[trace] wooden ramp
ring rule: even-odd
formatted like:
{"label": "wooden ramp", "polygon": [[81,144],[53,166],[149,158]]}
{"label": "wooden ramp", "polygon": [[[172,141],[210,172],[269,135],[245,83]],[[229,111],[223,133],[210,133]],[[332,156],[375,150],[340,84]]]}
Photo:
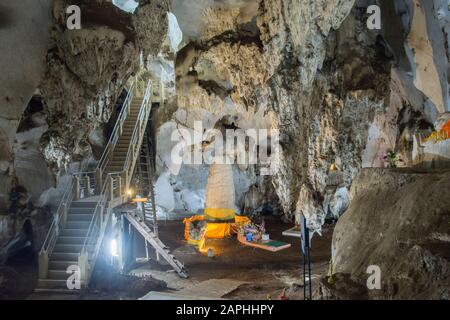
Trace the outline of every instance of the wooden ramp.
{"label": "wooden ramp", "polygon": [[251,242],[247,241],[243,235],[238,234],[238,241],[244,245],[262,249],[265,250],[273,252],[277,252],[288,248],[292,246],[290,245],[292,244],[279,241],[271,240],[266,241],[262,242]]}

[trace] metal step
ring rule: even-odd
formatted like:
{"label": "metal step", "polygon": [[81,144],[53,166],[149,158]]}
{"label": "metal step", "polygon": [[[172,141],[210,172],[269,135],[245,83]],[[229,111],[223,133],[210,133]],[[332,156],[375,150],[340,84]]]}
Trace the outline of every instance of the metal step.
{"label": "metal step", "polygon": [[113,158],[114,161],[120,162],[122,166],[123,166],[126,160],[126,159],[125,155],[123,158]]}
{"label": "metal step", "polygon": [[67,221],[88,221],[90,222],[94,216],[92,213],[90,214],[68,214],[67,219]]}
{"label": "metal step", "polygon": [[108,165],[115,166],[123,166],[124,164],[123,162],[125,161],[117,160],[116,161],[113,157],[113,160],[110,161]]}
{"label": "metal step", "polygon": [[83,245],[81,244],[56,244],[53,251],[55,253],[80,253],[82,249]]}
{"label": "metal step", "polygon": [[71,207],[69,210],[69,215],[72,214],[85,214],[90,215],[88,214],[93,214],[95,207]]}
{"label": "metal step", "polygon": [[78,261],[62,261],[52,260],[54,261],[49,261],[49,269],[56,270],[66,270],[70,267],[68,266],[77,265],[78,265]]}
{"label": "metal step", "polygon": [[78,261],[78,259],[79,253],[52,253],[50,256],[50,260],[53,261]]}
{"label": "metal step", "polygon": [[67,281],[67,280],[71,275],[71,273],[67,273],[66,270],[48,270],[48,276],[47,274],[48,279],[53,280],[62,280]]}
{"label": "metal step", "polygon": [[83,244],[85,239],[84,237],[73,237],[61,236],[59,237],[58,238],[56,244]]}
{"label": "metal step", "polygon": [[39,279],[38,282],[38,289],[35,291],[45,291],[45,289],[60,289],[75,292],[79,292],[79,290],[68,290],[67,285],[67,280],[44,279]]}
{"label": "metal step", "polygon": [[107,168],[116,168],[114,169],[120,168],[118,169],[123,169],[124,165],[125,164],[113,164],[109,163],[107,166]]}
{"label": "metal step", "polygon": [[113,153],[113,157],[116,156],[121,156],[126,157],[128,153],[128,150],[117,150],[115,149]]}
{"label": "metal step", "polygon": [[90,221],[70,221],[66,223],[66,225],[65,229],[82,229],[86,230],[89,229],[90,223]]}
{"label": "metal step", "polygon": [[128,142],[125,144],[121,144],[116,146],[115,150],[121,152],[127,152],[127,155],[130,148],[130,143]]}
{"label": "metal step", "polygon": [[65,228],[60,234],[60,236],[71,237],[85,237],[88,231],[88,229],[69,229]]}
{"label": "metal step", "polygon": [[85,201],[73,201],[71,204],[71,205],[70,209],[79,208],[95,208],[97,204],[97,202],[92,202],[84,200]]}

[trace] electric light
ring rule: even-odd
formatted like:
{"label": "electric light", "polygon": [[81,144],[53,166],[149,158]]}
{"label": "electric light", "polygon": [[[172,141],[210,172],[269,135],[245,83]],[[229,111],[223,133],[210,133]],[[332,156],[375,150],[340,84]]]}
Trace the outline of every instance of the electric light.
{"label": "electric light", "polygon": [[115,239],[111,239],[110,246],[110,248],[111,256],[116,257],[118,257],[118,251],[117,240]]}

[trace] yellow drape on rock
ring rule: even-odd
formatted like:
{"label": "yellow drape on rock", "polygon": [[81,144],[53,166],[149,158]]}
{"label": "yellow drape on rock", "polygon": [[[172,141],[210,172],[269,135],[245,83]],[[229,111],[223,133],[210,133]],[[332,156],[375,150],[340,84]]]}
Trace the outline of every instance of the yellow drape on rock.
{"label": "yellow drape on rock", "polygon": [[222,239],[227,237],[231,235],[231,224],[229,223],[207,223],[204,236],[206,237],[204,238],[215,239]]}

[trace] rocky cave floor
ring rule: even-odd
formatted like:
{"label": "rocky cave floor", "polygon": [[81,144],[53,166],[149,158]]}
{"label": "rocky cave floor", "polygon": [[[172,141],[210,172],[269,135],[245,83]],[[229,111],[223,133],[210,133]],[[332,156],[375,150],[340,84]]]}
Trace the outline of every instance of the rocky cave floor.
{"label": "rocky cave floor", "polygon": [[[187,279],[181,279],[168,265],[158,264],[155,260],[136,264],[130,273],[135,276],[120,275],[103,264],[98,265],[90,289],[81,296],[55,293],[32,293],[37,281],[37,264],[31,259],[15,259],[2,269],[2,275],[10,278],[4,284],[3,293],[0,298],[11,299],[81,299],[85,300],[106,299],[138,299],[150,291],[180,295],[186,298],[200,297],[232,299],[279,300],[285,288],[286,299],[303,299],[302,258],[300,252],[300,239],[282,236],[282,232],[292,226],[275,217],[265,217],[266,227],[273,239],[291,243],[291,247],[276,253],[240,245],[235,236],[222,240],[208,240],[207,246],[213,248],[215,256],[211,258],[199,253],[195,247],[188,245],[184,239],[184,224],[180,221],[160,221],[160,236],[163,242],[170,247],[177,258],[185,263],[191,276]],[[313,291],[318,287],[319,279],[327,273],[330,256],[331,241],[334,225],[326,224],[323,229],[322,236],[315,235],[312,242],[312,265]],[[146,256],[142,249],[141,256]]]}
{"label": "rocky cave floor", "polygon": [[[163,242],[171,248],[175,256],[188,268],[190,275],[189,279],[181,279],[174,272],[170,272],[170,267],[158,265],[150,262],[136,266],[130,273],[140,276],[149,276],[167,283],[167,288],[161,291],[164,293],[175,294],[184,298],[202,297],[232,299],[252,299],[265,300],[269,299],[278,300],[285,289],[285,294],[288,299],[303,299],[302,259],[300,252],[300,239],[282,236],[283,231],[292,227],[292,225],[284,223],[277,217],[265,217],[266,228],[273,239],[291,243],[291,247],[276,253],[240,245],[235,236],[221,240],[208,240],[206,246],[212,248],[215,256],[211,258],[199,253],[195,247],[188,245],[184,239],[184,226],[181,221],[169,221],[160,223],[160,236]],[[317,288],[319,279],[327,273],[330,256],[331,241],[334,225],[326,224],[323,229],[322,237],[316,235],[313,239],[312,256],[312,267],[313,291]],[[89,300],[97,297],[89,295]],[[143,250],[140,255],[145,256]]]}

